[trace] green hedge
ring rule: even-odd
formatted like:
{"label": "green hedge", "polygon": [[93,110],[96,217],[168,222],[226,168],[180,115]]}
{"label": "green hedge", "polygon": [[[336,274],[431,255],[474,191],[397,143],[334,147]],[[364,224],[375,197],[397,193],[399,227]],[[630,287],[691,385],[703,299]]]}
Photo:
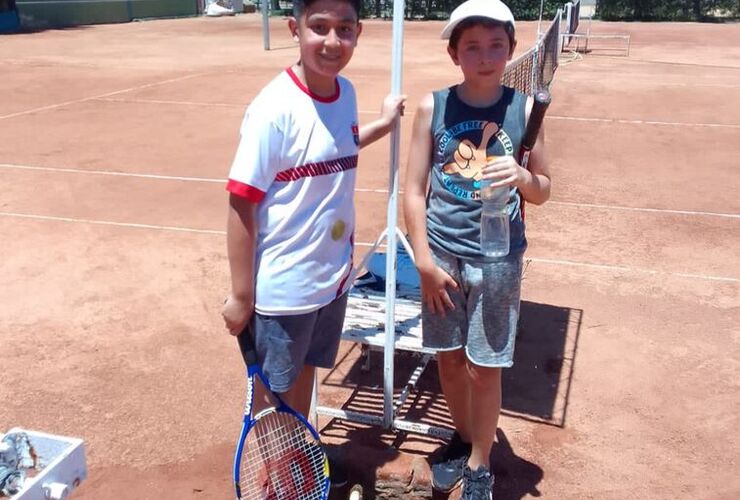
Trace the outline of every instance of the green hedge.
{"label": "green hedge", "polygon": [[[447,19],[454,8],[463,2],[463,0],[407,0],[405,7],[405,18],[410,19],[419,19],[434,20]],[[505,2],[511,9],[517,20],[539,20],[540,0],[509,0]],[[363,17],[370,17],[391,18],[393,11],[393,0],[363,0]],[[544,0],[544,18],[550,18],[554,16],[558,8],[563,7],[564,1]]]}
{"label": "green hedge", "polygon": [[599,18],[606,20],[666,21],[706,21],[740,17],[740,2],[736,0],[598,0],[596,13]]}
{"label": "green hedge", "polygon": [[[606,20],[685,21],[702,21],[717,20],[740,17],[740,0],[597,0],[596,17]],[[447,19],[450,12],[464,0],[407,0],[405,14],[406,19]],[[539,18],[540,10],[540,0],[505,0],[517,20],[534,20]],[[392,0],[363,0],[363,17],[373,17],[388,18],[392,17]],[[543,19],[551,19],[559,8],[564,8],[565,1],[545,0]]]}
{"label": "green hedge", "polygon": [[196,0],[122,0],[118,1],[106,0],[80,2],[75,0],[51,0],[42,3],[36,0],[16,0],[16,5],[22,27],[32,29],[40,29],[103,23],[120,23],[142,18],[192,16],[197,15]]}

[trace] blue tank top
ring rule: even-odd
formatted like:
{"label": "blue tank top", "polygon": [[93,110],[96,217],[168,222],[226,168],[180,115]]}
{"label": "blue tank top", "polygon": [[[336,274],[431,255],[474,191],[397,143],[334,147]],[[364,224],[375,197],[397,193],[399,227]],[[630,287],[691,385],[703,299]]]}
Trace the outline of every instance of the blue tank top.
{"label": "blue tank top", "polygon": [[[433,145],[430,187],[427,198],[427,229],[430,244],[457,257],[483,261],[494,261],[500,259],[483,256],[480,245],[480,222],[481,216],[480,185],[481,169],[492,156],[517,155],[525,129],[527,96],[509,87],[504,87],[501,98],[492,106],[481,108],[468,105],[461,100],[457,93],[457,86],[433,92],[434,104],[432,123]],[[510,222],[510,255],[521,255],[526,249],[525,229],[521,211],[521,196],[517,189],[511,188],[507,206]]]}

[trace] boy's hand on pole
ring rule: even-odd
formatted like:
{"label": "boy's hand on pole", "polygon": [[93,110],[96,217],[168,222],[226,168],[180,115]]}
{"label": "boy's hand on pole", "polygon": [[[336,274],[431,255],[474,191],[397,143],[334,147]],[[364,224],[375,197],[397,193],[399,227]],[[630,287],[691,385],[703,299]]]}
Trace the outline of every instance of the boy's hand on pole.
{"label": "boy's hand on pole", "polygon": [[388,94],[385,98],[382,104],[381,113],[381,118],[389,127],[396,122],[400,116],[403,116],[407,95],[396,95]]}
{"label": "boy's hand on pole", "polygon": [[393,96],[389,95],[383,100],[380,117],[368,124],[361,126],[359,132],[359,146],[362,148],[372,143],[392,131],[399,118],[403,113],[404,105],[406,99],[406,95]]}

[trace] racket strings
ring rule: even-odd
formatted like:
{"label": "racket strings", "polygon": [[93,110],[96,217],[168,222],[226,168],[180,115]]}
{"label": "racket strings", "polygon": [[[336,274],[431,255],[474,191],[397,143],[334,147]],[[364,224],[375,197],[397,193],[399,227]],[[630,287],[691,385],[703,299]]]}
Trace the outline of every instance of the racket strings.
{"label": "racket strings", "polygon": [[324,486],[327,475],[323,450],[301,421],[291,414],[273,411],[259,418],[247,435],[241,461],[240,484],[243,500],[322,500],[324,496]]}

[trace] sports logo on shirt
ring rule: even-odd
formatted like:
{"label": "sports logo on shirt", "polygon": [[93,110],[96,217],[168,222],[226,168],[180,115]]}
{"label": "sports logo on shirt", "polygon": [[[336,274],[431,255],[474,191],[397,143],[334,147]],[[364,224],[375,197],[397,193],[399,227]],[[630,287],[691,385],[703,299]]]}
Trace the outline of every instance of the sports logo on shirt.
{"label": "sports logo on shirt", "polygon": [[357,124],[358,123],[353,123],[351,127],[351,129],[353,137],[355,143],[358,148],[360,144],[359,133],[359,128]]}
{"label": "sports logo on shirt", "polygon": [[496,123],[482,120],[473,120],[460,123],[448,129],[439,142],[438,154],[448,162],[442,166],[444,186],[458,198],[467,199],[478,199],[483,167],[497,156],[513,155],[513,145],[511,140],[504,130],[500,128]]}

